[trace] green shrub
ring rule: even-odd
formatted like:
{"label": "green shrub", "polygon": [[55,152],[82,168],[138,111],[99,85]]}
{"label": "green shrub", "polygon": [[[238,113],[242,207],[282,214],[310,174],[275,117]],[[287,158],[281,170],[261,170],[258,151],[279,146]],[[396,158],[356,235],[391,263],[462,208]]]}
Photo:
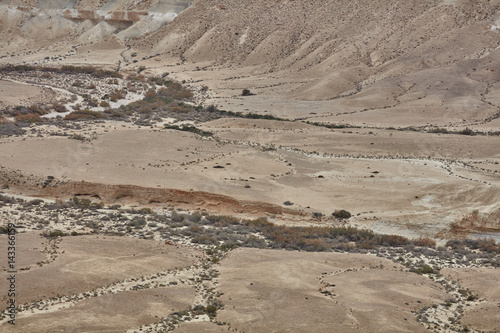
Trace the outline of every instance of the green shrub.
{"label": "green shrub", "polygon": [[213,305],[209,305],[205,308],[205,312],[211,317],[215,317],[216,315],[217,310],[217,306]]}
{"label": "green shrub", "polygon": [[242,96],[249,96],[253,95],[249,89],[243,89],[241,95]]}

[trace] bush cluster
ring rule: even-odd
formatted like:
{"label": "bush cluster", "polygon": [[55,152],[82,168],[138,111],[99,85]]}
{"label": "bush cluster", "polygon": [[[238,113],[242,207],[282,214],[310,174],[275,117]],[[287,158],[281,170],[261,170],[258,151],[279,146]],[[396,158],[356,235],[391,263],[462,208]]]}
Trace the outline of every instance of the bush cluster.
{"label": "bush cluster", "polygon": [[82,110],[73,111],[65,116],[64,120],[73,120],[92,119],[101,119],[106,118],[106,114],[105,114],[101,112],[93,111],[86,109]]}
{"label": "bush cluster", "polygon": [[117,78],[122,78],[121,74],[115,71],[105,70],[90,66],[80,66],[64,65],[60,68],[54,67],[47,67],[24,65],[9,65],[0,67],[0,72],[20,72],[37,71],[57,73],[70,74],[88,74],[98,78],[112,77]]}

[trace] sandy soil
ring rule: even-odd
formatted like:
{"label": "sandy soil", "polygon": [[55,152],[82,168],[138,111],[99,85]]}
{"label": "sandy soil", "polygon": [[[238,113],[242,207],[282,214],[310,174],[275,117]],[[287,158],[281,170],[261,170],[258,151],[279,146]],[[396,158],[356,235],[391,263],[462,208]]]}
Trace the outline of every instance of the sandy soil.
{"label": "sandy soil", "polygon": [[[29,270],[21,271],[18,275],[19,285],[18,289],[19,293],[18,302],[23,303],[50,298],[58,295],[70,295],[89,291],[93,289],[132,277],[137,277],[171,269],[185,267],[190,265],[197,260],[195,250],[182,248],[151,241],[127,239],[117,237],[93,236],[70,237],[53,241],[29,234],[22,234],[18,237],[21,259],[24,251],[35,252],[22,260],[31,260],[22,266],[23,261],[18,263],[20,269],[27,266]],[[43,254],[47,255],[49,263],[38,265]],[[0,286],[5,289],[7,282],[2,280]]]}
{"label": "sandy soil", "polygon": [[306,253],[249,249],[233,251],[230,256],[221,263],[220,290],[225,293],[222,297],[225,307],[219,314],[220,320],[229,322],[240,331],[251,332],[260,332],[264,330],[271,332],[285,331],[308,332],[314,325],[315,331],[322,332],[340,331],[407,332],[425,331],[415,320],[410,311],[419,307],[442,301],[445,295],[440,286],[407,272],[400,266],[386,260],[357,255]]}
{"label": "sandy soil", "polygon": [[[175,131],[108,125],[92,127],[81,132],[94,138],[90,143],[54,137],[6,140],[0,146],[4,156],[2,166],[12,169],[18,169],[30,179],[29,175],[52,176],[62,180],[112,184],[125,184],[153,188],[191,190],[225,195],[240,200],[265,202],[282,206],[286,200],[295,204],[289,208],[309,214],[317,210],[328,216],[335,209],[346,209],[357,215],[352,222],[381,231],[387,228],[386,222],[397,229],[415,222],[414,230],[424,236],[434,236],[448,224],[477,209],[487,212],[498,209],[498,170],[484,169],[499,159],[495,154],[496,137],[427,134],[395,131],[390,132],[361,129],[332,130],[294,123],[263,121],[243,121],[227,119],[207,123],[202,126],[215,133],[218,139],[202,139],[193,134]],[[429,223],[430,216],[439,219],[439,223]]]}
{"label": "sandy soil", "polygon": [[0,107],[4,108],[10,106],[14,106],[19,105],[28,106],[36,102],[40,102],[42,99],[46,99],[45,97],[46,91],[41,88],[25,84],[16,83],[0,80]]}
{"label": "sandy soil", "polygon": [[[79,332],[83,331],[92,332],[123,332],[132,327],[137,327],[157,322],[164,314],[179,310],[185,309],[194,301],[194,290],[187,286],[173,286],[168,288],[133,291],[127,291],[112,295],[107,295],[82,301],[74,306],[61,309],[54,313],[29,315],[20,318],[16,325],[22,328],[22,332]],[[12,332],[12,328],[5,326],[0,328],[0,332]]]}

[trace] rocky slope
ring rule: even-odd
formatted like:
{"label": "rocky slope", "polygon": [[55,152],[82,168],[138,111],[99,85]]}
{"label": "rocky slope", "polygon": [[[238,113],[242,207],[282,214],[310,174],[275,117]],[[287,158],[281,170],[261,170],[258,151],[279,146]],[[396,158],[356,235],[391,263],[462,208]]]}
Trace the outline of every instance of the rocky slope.
{"label": "rocky slope", "polygon": [[[443,68],[463,85],[473,85],[477,83],[466,79],[480,79],[489,83],[496,80],[498,75],[491,71],[498,61],[498,47],[500,40],[498,29],[500,2],[496,1],[381,1],[328,1],[324,0],[304,1],[272,1],[258,0],[241,2],[232,0],[199,0],[172,23],[135,42],[134,47],[180,57],[192,62],[207,62],[232,66],[258,66],[260,71],[317,79],[292,93],[296,98],[315,99],[328,99],[354,92],[361,87],[388,77],[415,76],[424,71],[426,76],[440,76],[446,73],[431,73],[430,69]],[[411,77],[409,81],[425,81],[425,78]],[[454,87],[452,95],[463,94]],[[392,85],[406,85],[399,81]]]}

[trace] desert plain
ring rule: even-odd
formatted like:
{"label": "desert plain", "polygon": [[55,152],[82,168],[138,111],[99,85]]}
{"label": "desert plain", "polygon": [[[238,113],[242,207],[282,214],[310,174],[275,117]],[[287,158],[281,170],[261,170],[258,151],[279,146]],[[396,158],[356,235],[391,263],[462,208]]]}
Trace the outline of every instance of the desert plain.
{"label": "desert plain", "polygon": [[[315,1],[213,0],[177,1],[52,1],[4,0],[0,2],[0,260],[2,268],[0,332],[497,332],[500,319],[500,114],[500,1]],[[15,298],[9,292],[12,266],[15,270]],[[15,235],[15,256],[8,255],[10,236]],[[14,318],[7,306],[13,298],[16,304]]]}

